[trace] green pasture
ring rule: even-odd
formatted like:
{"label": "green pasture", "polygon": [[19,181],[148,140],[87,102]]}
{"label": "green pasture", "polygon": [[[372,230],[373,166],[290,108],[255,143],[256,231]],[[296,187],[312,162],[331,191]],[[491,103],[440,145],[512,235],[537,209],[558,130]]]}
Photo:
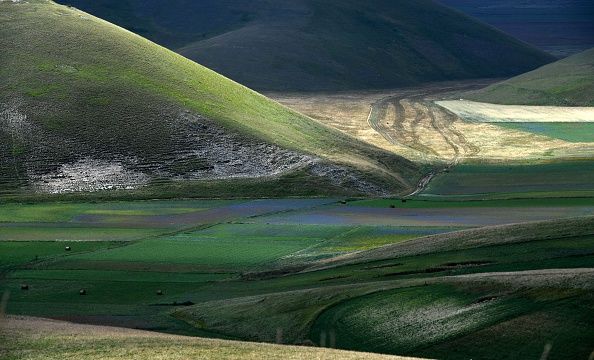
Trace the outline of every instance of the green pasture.
{"label": "green pasture", "polygon": [[66,270],[45,269],[41,270],[35,269],[26,269],[12,272],[6,277],[10,279],[61,280],[75,281],[92,279],[98,281],[121,282],[147,282],[164,283],[168,282],[175,283],[196,283],[220,280],[232,277],[232,274],[222,273],[197,273],[193,272],[187,273],[132,271],[104,270],[78,270],[74,269]]}
{"label": "green pasture", "polygon": [[577,197],[569,198],[537,198],[515,199],[495,199],[475,200],[471,199],[467,200],[445,199],[427,199],[419,196],[418,198],[408,199],[404,202],[400,199],[367,199],[348,202],[348,206],[361,206],[366,207],[389,208],[423,208],[431,209],[438,208],[456,208],[475,207],[482,208],[486,207],[493,208],[525,207],[548,206],[552,207],[559,206],[567,207],[576,206],[594,206],[594,197],[587,197],[581,198]]}
{"label": "green pasture", "polygon": [[121,228],[85,226],[39,226],[33,225],[11,226],[2,226],[0,223],[0,241],[129,241],[154,236],[168,231],[168,229],[140,228]]}
{"label": "green pasture", "polygon": [[507,165],[489,164],[462,164],[454,167],[447,173],[438,174],[421,195],[463,196],[474,195],[518,197],[536,197],[540,196],[557,197],[579,196],[584,194],[591,195],[594,191],[594,161],[589,160],[554,162],[538,164],[511,164]]}
{"label": "green pasture", "polygon": [[[233,275],[222,273],[162,273],[150,271],[121,271],[99,270],[61,270],[29,269],[11,273],[6,279],[6,287],[11,293],[11,302],[42,303],[40,302],[89,304],[93,303],[102,304],[136,305],[161,303],[170,305],[175,301],[183,302],[188,300],[186,295],[199,291],[211,282],[227,279]],[[22,283],[28,284],[29,289],[24,291],[19,288]],[[86,295],[79,295],[79,289],[85,289]],[[164,295],[157,295],[159,289]]]}
{"label": "green pasture", "polygon": [[508,129],[524,131],[572,142],[594,142],[594,123],[576,123],[560,122],[556,123],[550,122],[499,122],[494,124]]}
{"label": "green pasture", "polygon": [[221,200],[171,200],[160,200],[158,201],[136,201],[102,202],[51,202],[29,203],[6,203],[0,204],[0,223],[21,222],[68,222],[81,215],[130,216],[174,215],[200,211],[221,206],[234,204],[239,201]]}
{"label": "green pasture", "polygon": [[217,239],[181,234],[182,239],[175,238],[167,240],[163,239],[147,240],[128,246],[107,251],[78,255],[72,258],[75,260],[154,263],[173,264],[190,264],[207,269],[225,269],[238,271],[253,267],[258,267],[299,250],[313,243],[310,239],[301,240],[295,239],[269,241],[269,239],[253,238],[229,239]]}
{"label": "green pasture", "polygon": [[[458,340],[467,337],[481,343],[474,334],[485,333],[507,347],[506,340],[495,335],[497,327],[511,328],[524,317],[541,316],[554,318],[576,306],[576,314],[558,329],[546,325],[539,333],[559,340],[559,350],[580,356],[585,346],[568,347],[576,342],[567,335],[571,331],[582,331],[577,339],[584,340],[589,333],[577,314],[585,318],[592,312],[586,304],[591,292],[571,285],[588,278],[578,275],[565,282],[572,288],[567,291],[527,282],[520,291],[510,284],[464,280],[466,276],[482,277],[492,273],[535,271],[576,271],[594,267],[594,236],[591,218],[566,219],[548,222],[471,229],[456,233],[457,228],[379,225],[333,224],[333,218],[319,224],[267,223],[269,216],[216,218],[209,224],[187,222],[186,209],[209,209],[227,204],[216,202],[142,202],[100,204],[94,209],[85,203],[49,203],[30,206],[0,226],[14,233],[0,233],[5,237],[28,233],[34,241],[0,241],[0,293],[10,293],[7,309],[9,313],[212,337],[275,342],[280,330],[284,344],[311,340],[318,344],[359,350],[436,357],[461,349],[452,358],[490,358],[488,352]],[[362,216],[369,216],[367,207],[403,206],[420,209],[407,215],[413,220],[429,208],[441,208],[445,216],[457,216],[456,208],[484,206],[493,209],[553,209],[590,208],[591,198],[560,198],[556,199],[465,201],[411,199],[404,203],[392,199],[348,201],[347,205],[339,204],[304,207],[302,203],[280,208],[272,214],[309,216],[307,212],[363,209]],[[159,208],[175,208],[163,216],[170,221],[167,229],[154,228],[149,220],[130,230],[137,239],[128,241],[105,241],[114,234],[112,225],[125,219],[150,219]],[[63,229],[76,229],[83,241],[38,241],[55,237]],[[541,345],[536,338],[526,333],[516,335],[528,344],[522,355],[528,358]],[[422,318],[433,309],[443,310],[441,318]],[[37,209],[46,218],[46,222],[31,221]],[[481,302],[495,294],[499,300]],[[175,223],[181,214],[184,226]],[[352,335],[351,331],[369,336]]]}
{"label": "green pasture", "polygon": [[[4,268],[50,259],[54,259],[68,255],[85,252],[91,252],[115,246],[119,246],[121,243],[113,242],[65,242],[61,241],[57,242],[51,241],[0,241],[0,271]],[[66,251],[65,246],[70,246],[72,250]]]}

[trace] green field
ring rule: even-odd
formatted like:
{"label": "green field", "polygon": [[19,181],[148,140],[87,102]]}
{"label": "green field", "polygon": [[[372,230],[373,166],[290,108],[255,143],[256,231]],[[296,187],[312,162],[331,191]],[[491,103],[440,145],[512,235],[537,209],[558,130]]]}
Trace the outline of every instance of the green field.
{"label": "green field", "polygon": [[[164,240],[166,239],[147,240],[125,247],[105,252],[74,256],[72,260],[92,261],[99,262],[104,261],[125,262],[160,263],[174,266],[178,264],[198,264],[207,268],[240,270],[252,267],[257,267],[286,255],[290,254],[314,244],[315,240],[303,239],[275,239],[242,237],[241,239],[227,238],[204,238],[196,237],[189,240],[179,239]],[[187,238],[192,236],[184,233],[181,238]]]}
{"label": "green field", "polygon": [[496,199],[473,200],[475,199],[463,200],[441,199],[429,200],[422,197],[415,199],[406,199],[406,203],[399,199],[374,199],[353,201],[348,203],[349,206],[384,208],[421,209],[450,208],[511,208],[522,208],[538,206],[594,206],[594,199],[587,197],[579,198],[581,197],[565,198],[559,197],[555,198],[505,199],[506,200]]}
{"label": "green field", "polygon": [[499,122],[494,124],[509,129],[524,131],[572,142],[594,142],[594,123],[567,123],[561,122],[557,123],[551,122],[524,122],[520,123],[514,122]]}
{"label": "green field", "polygon": [[497,197],[558,197],[591,195],[594,190],[594,163],[590,160],[553,162],[538,164],[472,164],[472,163],[457,165],[447,173],[442,173],[433,179],[423,194],[428,195],[491,195]]}
{"label": "green field", "polygon": [[45,241],[41,242],[35,241],[0,241],[0,271],[3,268],[34,262],[41,261],[47,258],[55,259],[70,253],[65,251],[66,246],[71,246],[71,253],[88,252],[92,252],[98,250],[120,245],[119,243],[104,241],[82,242],[61,242]]}
{"label": "green field", "polygon": [[[1,204],[1,225],[29,233],[30,240],[0,241],[0,292],[10,293],[6,311],[10,314],[46,317],[77,322],[128,327],[195,336],[276,342],[287,344],[308,342],[329,347],[436,358],[516,358],[518,343],[527,344],[520,350],[521,357],[538,357],[549,340],[555,342],[550,358],[584,358],[592,328],[588,320],[592,314],[592,270],[594,266],[594,206],[591,198],[557,199],[553,198],[479,201],[411,199],[404,203],[392,199],[348,201],[345,205],[332,199],[228,201],[150,201],[102,203],[48,203],[32,205]],[[112,224],[128,224],[132,221],[147,234],[125,241],[110,241],[98,229],[110,230]],[[55,236],[74,224],[88,235],[76,241],[50,241],[44,228],[53,228]],[[457,227],[418,225],[418,218],[456,218]],[[530,218],[528,212],[538,214],[545,221],[522,224],[507,224]],[[497,225],[484,227],[482,215],[489,211]],[[526,319],[539,324],[537,337],[527,325],[519,326]],[[513,339],[498,335],[499,328],[515,334]],[[394,223],[376,224],[376,219],[384,217]],[[492,341],[485,345],[480,334],[487,334]],[[42,222],[33,221],[37,212]],[[567,318],[560,327],[557,321]]]}

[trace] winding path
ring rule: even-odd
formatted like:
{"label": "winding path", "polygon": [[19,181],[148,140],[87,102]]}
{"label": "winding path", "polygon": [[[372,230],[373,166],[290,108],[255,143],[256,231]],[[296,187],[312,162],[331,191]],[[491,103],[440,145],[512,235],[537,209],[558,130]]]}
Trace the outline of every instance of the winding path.
{"label": "winding path", "polygon": [[[443,84],[408,90],[382,98],[371,105],[367,121],[370,127],[383,136],[386,140],[395,145],[404,146],[414,150],[423,158],[427,159],[431,158],[445,161],[445,165],[430,172],[420,180],[415,190],[407,196],[412,196],[422,192],[437,174],[447,171],[458,163],[464,157],[475,155],[480,151],[478,147],[468,142],[464,135],[455,129],[452,125],[461,119],[451,112],[435,104],[432,99],[459,92],[481,88],[490,82],[483,80],[444,85]],[[423,138],[429,134],[431,139]]]}

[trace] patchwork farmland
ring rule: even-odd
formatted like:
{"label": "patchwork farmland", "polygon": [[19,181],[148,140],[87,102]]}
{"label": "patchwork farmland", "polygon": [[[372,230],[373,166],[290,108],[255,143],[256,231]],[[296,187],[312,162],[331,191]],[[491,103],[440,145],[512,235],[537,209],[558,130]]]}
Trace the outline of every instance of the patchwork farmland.
{"label": "patchwork farmland", "polygon": [[[200,201],[195,200],[88,203],[45,203],[30,205],[1,204],[0,245],[2,279],[0,291],[8,295],[7,313],[99,325],[120,326],[187,335],[288,343],[308,343],[363,351],[435,357],[458,346],[460,336],[493,332],[497,327],[510,326],[524,317],[560,316],[571,304],[584,304],[582,297],[592,296],[588,268],[594,266],[594,203],[591,198],[503,200],[425,200],[421,197],[404,202],[399,199],[340,201],[336,199]],[[400,303],[398,321],[410,321],[424,338],[421,343],[409,333],[408,340],[382,345],[385,332],[375,325],[393,317],[393,301]],[[543,334],[553,335],[584,327],[578,313],[565,328],[542,328]],[[561,346],[552,353],[585,354],[585,346],[570,347],[582,338]],[[580,279],[575,283],[565,281],[541,283],[537,280],[549,272],[559,273],[560,279]],[[531,338],[527,330],[522,334],[532,345],[524,350],[526,354],[537,354],[543,344]],[[520,285],[498,281],[511,272],[522,278]],[[460,354],[461,359],[480,350],[469,345]],[[410,315],[420,313],[430,316],[432,311],[439,311],[440,320]],[[579,305],[584,317],[592,309]],[[124,225],[131,231],[122,233],[116,230]],[[361,339],[352,332],[369,335]],[[535,225],[513,225],[519,221]],[[487,358],[488,348],[479,351]],[[385,323],[396,329],[402,325]]]}

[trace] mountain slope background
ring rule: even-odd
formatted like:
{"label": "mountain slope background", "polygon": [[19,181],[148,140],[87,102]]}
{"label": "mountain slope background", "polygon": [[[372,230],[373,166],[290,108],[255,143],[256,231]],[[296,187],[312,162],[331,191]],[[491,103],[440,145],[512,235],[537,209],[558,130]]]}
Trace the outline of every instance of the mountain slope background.
{"label": "mountain slope background", "polygon": [[492,25],[513,36],[536,46],[556,56],[563,57],[584,51],[594,46],[594,2],[587,0],[523,0],[519,1],[505,0],[438,0],[443,4],[460,10],[487,23]]}
{"label": "mountain slope background", "polygon": [[461,13],[429,0],[376,0],[363,2],[352,0],[284,0],[278,1],[256,0],[206,0],[195,2],[177,0],[165,2],[154,0],[63,0],[62,2],[84,10],[138,33],[239,82],[257,90],[336,90],[397,87],[432,81],[488,77],[505,77],[522,73],[552,61],[553,57]]}
{"label": "mountain slope background", "polygon": [[[44,193],[82,192],[103,190],[149,188],[154,185],[168,185],[149,192],[145,196],[177,195],[206,197],[346,193],[395,193],[411,191],[420,175],[418,166],[397,156],[362,143],[320,124],[183,57],[130,32],[83,12],[45,0],[0,1],[0,187],[7,193],[17,193],[23,189]],[[196,190],[182,188],[193,180],[202,181]]]}
{"label": "mountain slope background", "polygon": [[594,106],[594,48],[547,65],[535,70],[502,82],[491,85],[486,88],[469,94],[465,96],[469,99],[484,102],[515,105],[538,105],[561,106]]}

